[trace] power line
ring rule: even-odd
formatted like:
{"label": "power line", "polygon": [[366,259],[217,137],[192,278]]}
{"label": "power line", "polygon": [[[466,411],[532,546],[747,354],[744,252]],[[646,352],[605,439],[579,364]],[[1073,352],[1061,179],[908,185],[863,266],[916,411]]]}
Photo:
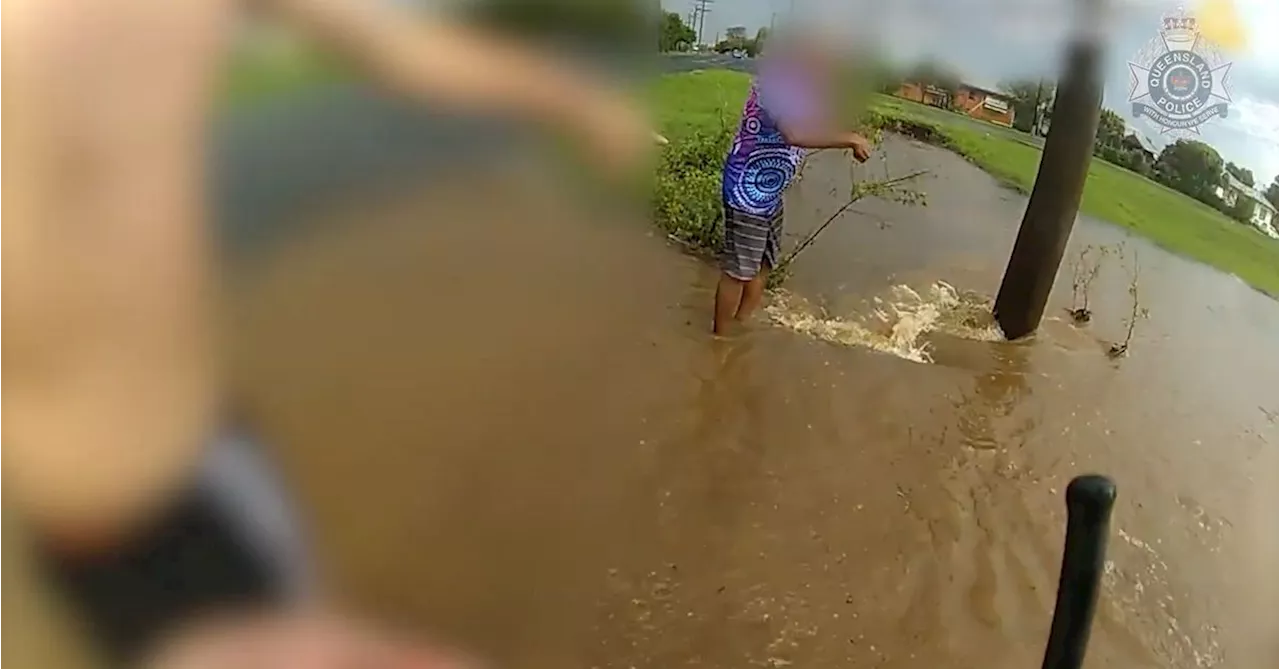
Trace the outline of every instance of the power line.
{"label": "power line", "polygon": [[699,44],[703,43],[706,14],[710,11],[709,6],[714,3],[714,0],[694,0],[694,15],[697,26],[690,26],[695,28],[697,35],[697,40]]}

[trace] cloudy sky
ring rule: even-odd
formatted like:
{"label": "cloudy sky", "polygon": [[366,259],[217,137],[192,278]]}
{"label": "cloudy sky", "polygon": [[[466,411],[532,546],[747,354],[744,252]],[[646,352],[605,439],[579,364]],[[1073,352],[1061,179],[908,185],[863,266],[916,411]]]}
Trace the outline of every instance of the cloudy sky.
{"label": "cloudy sky", "polygon": [[[824,16],[826,25],[850,34],[875,35],[880,47],[892,58],[908,61],[930,56],[955,68],[972,84],[991,86],[1004,79],[1056,75],[1064,42],[1074,16],[1072,1],[1053,0],[713,0],[705,22],[705,40],[709,41],[730,26],[745,25],[751,35],[759,26],[768,25],[773,12],[784,14],[792,5],[800,12]],[[1215,146],[1226,159],[1252,169],[1258,183],[1268,183],[1280,170],[1280,34],[1280,3],[1275,0],[1233,0],[1246,38],[1243,48],[1221,54],[1231,65],[1226,85],[1233,100],[1227,117],[1201,127],[1202,139]],[[1149,40],[1158,37],[1161,16],[1177,12],[1181,4],[1168,0],[1111,0],[1106,21],[1108,50],[1104,104],[1129,119],[1130,75],[1128,62],[1135,59]],[[687,17],[694,0],[661,0],[663,7]],[[1170,139],[1142,121],[1131,121],[1159,146]],[[1200,0],[1188,0],[1184,5],[1192,12]]]}

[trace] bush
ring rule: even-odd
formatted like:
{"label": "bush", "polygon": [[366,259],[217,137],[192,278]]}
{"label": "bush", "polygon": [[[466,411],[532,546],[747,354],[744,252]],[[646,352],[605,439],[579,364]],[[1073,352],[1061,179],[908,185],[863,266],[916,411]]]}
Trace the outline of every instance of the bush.
{"label": "bush", "polygon": [[700,131],[664,147],[657,170],[654,197],[654,212],[657,223],[669,234],[680,241],[702,250],[710,251],[719,247],[723,234],[722,185],[722,169],[734,133],[727,123],[722,123],[720,129],[713,131]]}

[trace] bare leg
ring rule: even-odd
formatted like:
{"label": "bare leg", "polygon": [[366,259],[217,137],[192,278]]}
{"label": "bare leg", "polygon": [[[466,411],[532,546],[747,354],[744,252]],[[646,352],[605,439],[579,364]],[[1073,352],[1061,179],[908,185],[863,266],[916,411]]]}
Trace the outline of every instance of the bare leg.
{"label": "bare leg", "polygon": [[761,303],[767,282],[769,269],[767,265],[761,267],[757,276],[743,286],[741,300],[734,317],[738,322],[744,322],[748,320],[753,312]]}
{"label": "bare leg", "polygon": [[722,273],[716,288],[713,330],[714,334],[723,336],[728,334],[730,328],[735,319],[735,313],[740,310],[745,291],[744,286],[750,282],[745,282]]}

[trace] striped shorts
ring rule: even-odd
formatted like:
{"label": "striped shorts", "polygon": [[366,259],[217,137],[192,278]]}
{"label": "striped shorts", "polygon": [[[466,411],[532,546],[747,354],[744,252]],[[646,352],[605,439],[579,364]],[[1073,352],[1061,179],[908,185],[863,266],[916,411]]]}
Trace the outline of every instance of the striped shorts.
{"label": "striped shorts", "polygon": [[722,271],[733,278],[743,281],[754,279],[760,272],[762,264],[768,268],[776,267],[780,255],[783,226],[783,209],[780,205],[776,212],[766,218],[747,213],[733,207],[726,203],[725,208],[725,235],[720,255]]}

